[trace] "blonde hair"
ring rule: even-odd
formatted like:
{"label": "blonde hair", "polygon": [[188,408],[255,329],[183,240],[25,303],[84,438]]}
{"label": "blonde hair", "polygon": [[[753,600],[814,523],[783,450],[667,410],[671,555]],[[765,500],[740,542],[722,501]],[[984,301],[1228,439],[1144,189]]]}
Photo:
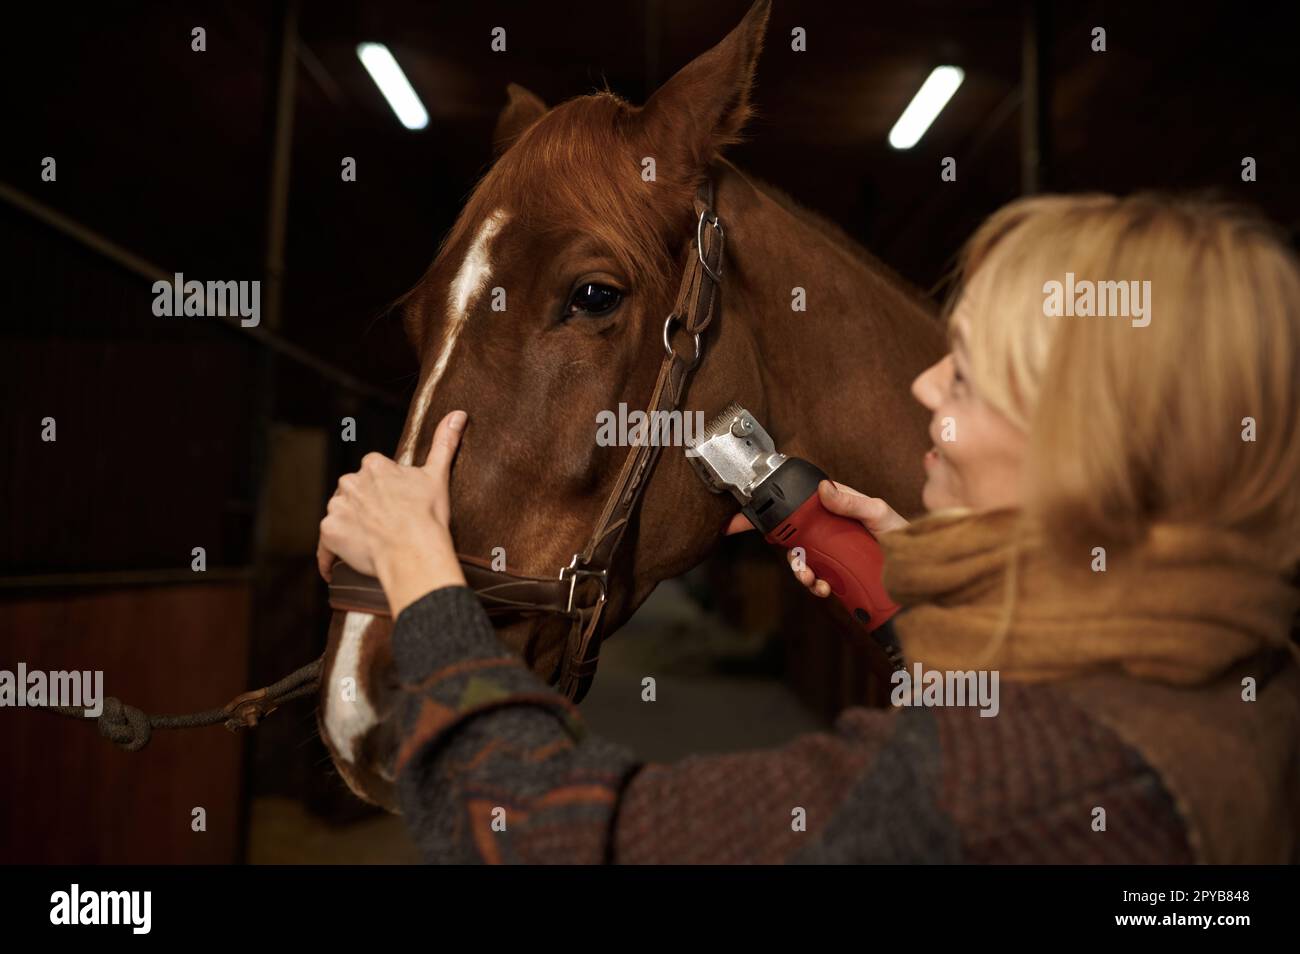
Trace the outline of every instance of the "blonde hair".
{"label": "blonde hair", "polygon": [[[1122,199],[1106,195],[1042,196],[1015,201],[990,217],[966,244],[957,269],[960,316],[976,391],[1028,435],[1026,516],[1060,548],[1076,544],[1124,546],[1143,539],[1153,522],[1189,523],[1241,532],[1275,553],[1280,571],[1300,563],[1300,266],[1283,239],[1262,219],[1236,207],[1205,199],[1176,199],[1146,194]],[[1067,271],[1079,282],[1150,282],[1145,327],[1126,317],[1048,317],[1046,282],[1065,282]]]}

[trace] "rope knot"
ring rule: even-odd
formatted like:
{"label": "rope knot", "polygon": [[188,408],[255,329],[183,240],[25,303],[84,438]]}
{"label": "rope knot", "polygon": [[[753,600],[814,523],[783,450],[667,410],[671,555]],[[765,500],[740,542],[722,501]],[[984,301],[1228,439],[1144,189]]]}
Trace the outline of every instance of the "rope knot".
{"label": "rope knot", "polygon": [[151,726],[148,716],[139,709],[125,704],[115,697],[106,697],[103,703],[103,710],[98,720],[98,727],[101,735],[127,751],[139,751],[149,742],[151,735]]}

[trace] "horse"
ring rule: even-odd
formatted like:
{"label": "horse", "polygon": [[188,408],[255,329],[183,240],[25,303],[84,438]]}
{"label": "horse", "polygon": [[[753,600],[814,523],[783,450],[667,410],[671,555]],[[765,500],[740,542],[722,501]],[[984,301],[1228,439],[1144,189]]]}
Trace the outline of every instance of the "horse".
{"label": "horse", "polygon": [[[727,233],[722,309],[685,393],[685,407],[712,413],[737,400],[761,419],[783,452],[811,459],[837,479],[890,501],[902,514],[919,511],[928,415],[909,397],[909,381],[944,352],[944,337],[929,302],[834,225],[736,168],[722,156],[752,116],[752,85],[771,3],[759,0],[721,42],[682,68],[638,108],[606,89],[549,108],[534,94],[512,83],[494,132],[494,162],[478,183],[424,275],[397,305],[421,370],[397,451],[399,462],[423,462],[437,421],[455,407],[470,413],[451,481],[453,536],[462,554],[504,553],[507,564],[549,578],[580,548],[631,450],[595,441],[597,415],[621,405],[644,407],[657,379],[675,283],[700,228],[693,199],[707,177]],[[334,613],[322,671],[318,726],[338,772],[357,796],[396,812],[392,758],[397,739],[389,717],[399,690],[393,675],[389,620],[363,612]],[[658,584],[704,561],[738,508],[729,496],[709,494],[681,451],[659,454],[610,575],[604,624],[609,633],[625,622]],[[547,615],[497,625],[498,636],[544,679],[553,679],[565,644],[567,621]],[[792,307],[802,291],[805,311]]]}

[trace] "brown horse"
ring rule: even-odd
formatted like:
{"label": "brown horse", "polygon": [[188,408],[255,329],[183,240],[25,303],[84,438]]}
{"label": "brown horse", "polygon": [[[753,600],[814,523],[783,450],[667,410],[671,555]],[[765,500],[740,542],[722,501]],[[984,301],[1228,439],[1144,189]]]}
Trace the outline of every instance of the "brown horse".
{"label": "brown horse", "polygon": [[[607,92],[576,98],[549,110],[537,97],[513,84],[497,127],[498,160],[478,185],[426,274],[402,303],[404,320],[422,367],[398,453],[401,462],[424,460],[436,422],[450,409],[465,408],[470,418],[452,478],[454,539],[460,552],[488,556],[500,546],[512,571],[552,577],[582,547],[629,449],[598,446],[595,437],[599,411],[646,406],[663,353],[661,333],[696,226],[691,199],[707,174],[716,182],[716,207],[727,231],[723,311],[713,326],[682,406],[711,415],[734,399],[753,411],[784,451],[811,459],[842,481],[885,498],[905,514],[918,509],[922,455],[929,444],[925,413],[909,398],[909,381],[943,352],[943,337],[925,302],[839,230],[721,160],[721,149],[737,140],[751,111],[750,92],[770,4],[760,0],[721,43],[682,69],[640,109]],[[326,654],[320,710],[320,730],[343,777],[357,795],[393,810],[393,729],[387,722],[394,693],[388,620],[359,613],[335,613]],[[663,450],[610,577],[606,627],[620,626],[657,585],[699,564],[716,544],[736,505],[706,490],[680,451]],[[502,625],[498,635],[544,678],[552,678],[568,632],[568,620],[546,617]],[[798,288],[806,294],[806,311],[791,307]]]}

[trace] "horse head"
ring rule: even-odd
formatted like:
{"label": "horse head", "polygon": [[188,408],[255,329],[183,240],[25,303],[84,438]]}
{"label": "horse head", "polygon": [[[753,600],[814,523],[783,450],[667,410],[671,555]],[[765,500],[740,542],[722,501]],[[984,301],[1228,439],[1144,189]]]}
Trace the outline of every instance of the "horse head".
{"label": "horse head", "polygon": [[[760,299],[773,294],[763,273],[763,255],[777,243],[764,233],[763,217],[782,214],[718,155],[739,136],[751,111],[750,92],[770,4],[759,0],[725,40],[687,65],[638,108],[607,91],[575,98],[552,108],[514,84],[496,128],[496,159],[470,196],[425,275],[400,303],[404,325],[420,360],[420,376],[398,449],[399,462],[423,462],[438,419],[456,407],[470,414],[451,480],[453,537],[460,553],[503,560],[511,573],[553,578],[582,550],[632,449],[596,440],[602,414],[646,408],[664,357],[664,327],[698,231],[694,196],[707,176],[718,180],[717,210],[726,222],[729,250],[748,241],[754,249],[747,260],[727,258],[723,317],[711,328],[682,407],[709,415],[738,399],[765,420],[774,383],[763,349],[780,346],[791,374],[816,356],[767,340],[741,315],[761,313]],[[607,634],[627,619],[659,581],[683,573],[709,554],[736,505],[706,492],[680,450],[663,449],[609,571],[603,627]],[[393,693],[388,620],[340,612],[332,625],[322,690],[321,729],[341,774],[358,795],[392,808],[391,728],[384,723]],[[571,623],[559,613],[508,618],[497,625],[498,636],[545,679],[556,677]],[[345,697],[342,681],[350,676],[353,696]],[[911,429],[924,436],[923,416]]]}

